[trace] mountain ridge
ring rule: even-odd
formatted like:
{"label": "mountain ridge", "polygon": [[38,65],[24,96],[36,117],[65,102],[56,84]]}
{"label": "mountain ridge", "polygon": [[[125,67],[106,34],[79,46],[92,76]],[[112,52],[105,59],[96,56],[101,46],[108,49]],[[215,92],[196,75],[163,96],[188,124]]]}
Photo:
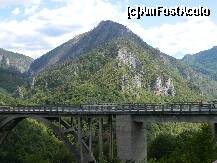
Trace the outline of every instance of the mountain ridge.
{"label": "mountain ridge", "polygon": [[0,48],[0,66],[3,67],[7,67],[14,68],[20,72],[23,73],[28,71],[31,63],[33,62],[33,59],[30,57],[26,56],[22,54],[16,53],[6,50],[2,48]]}
{"label": "mountain ridge", "polygon": [[213,97],[217,98],[217,46],[214,46],[213,48],[206,50],[200,52],[192,55],[185,55],[181,61],[185,64],[192,68],[195,73],[193,74],[197,74],[198,77],[194,79],[194,82],[198,84],[195,85],[198,85],[202,91],[206,93],[204,94],[210,95],[210,93]]}
{"label": "mountain ridge", "polygon": [[205,75],[207,75],[211,77],[212,79],[217,80],[217,46],[215,46],[210,49],[202,51],[198,53],[191,55],[185,55],[182,59],[181,61],[186,64],[190,66],[191,67],[196,71]]}
{"label": "mountain ridge", "polygon": [[61,45],[47,53],[33,62],[30,68],[30,72],[37,73],[43,70],[56,63],[60,63],[63,62],[68,59],[78,56],[91,50],[92,49],[97,48],[97,47],[115,39],[123,37],[129,37],[137,39],[141,39],[139,37],[132,32],[126,27],[125,26],[115,22],[109,21],[111,20],[107,20],[99,23],[99,25],[92,30],[79,35]]}

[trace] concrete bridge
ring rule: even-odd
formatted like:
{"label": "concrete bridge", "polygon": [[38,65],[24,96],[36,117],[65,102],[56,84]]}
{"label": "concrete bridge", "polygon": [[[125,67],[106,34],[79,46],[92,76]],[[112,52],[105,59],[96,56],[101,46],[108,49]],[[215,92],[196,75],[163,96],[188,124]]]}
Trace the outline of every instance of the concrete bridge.
{"label": "concrete bridge", "polygon": [[[66,145],[73,156],[76,162],[86,163],[99,162],[103,159],[104,155],[107,155],[111,161],[114,156],[114,140],[116,137],[117,147],[117,152],[118,158],[124,162],[141,162],[139,161],[147,162],[147,152],[146,125],[150,123],[171,122],[181,122],[210,123],[213,127],[214,133],[217,129],[217,103],[213,102],[202,103],[192,102],[188,103],[155,104],[113,104],[91,105],[54,106],[0,106],[0,144],[3,142],[11,130],[21,121],[26,118],[31,118],[39,121],[43,123],[48,127],[53,130],[54,134]],[[93,153],[92,147],[93,133],[93,125],[97,123],[98,133],[97,135],[99,151],[96,158]],[[106,127],[109,131],[109,152],[105,153],[103,147],[103,129]],[[83,127],[83,123],[88,124],[88,133],[86,136]],[[70,137],[76,139],[76,143],[71,142]]]}

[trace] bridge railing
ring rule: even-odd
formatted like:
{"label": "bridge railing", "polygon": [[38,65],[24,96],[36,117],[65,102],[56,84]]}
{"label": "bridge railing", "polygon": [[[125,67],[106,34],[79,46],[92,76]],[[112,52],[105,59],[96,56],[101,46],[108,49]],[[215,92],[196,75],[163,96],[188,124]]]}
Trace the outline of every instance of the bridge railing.
{"label": "bridge railing", "polygon": [[13,114],[14,113],[16,114],[21,113],[21,114],[25,113],[30,114],[34,113],[38,114],[39,113],[43,114],[52,113],[57,114],[55,113],[62,114],[120,114],[124,113],[129,114],[144,114],[153,113],[151,114],[158,113],[162,114],[173,113],[203,113],[207,112],[210,113],[217,112],[217,108],[216,104],[212,103],[207,103],[203,104],[199,103],[174,103],[170,104],[124,104],[120,105],[114,104],[108,105],[110,104],[102,105],[83,105],[61,106],[21,106],[17,107],[7,106],[0,106],[0,114],[3,113],[9,113]]}

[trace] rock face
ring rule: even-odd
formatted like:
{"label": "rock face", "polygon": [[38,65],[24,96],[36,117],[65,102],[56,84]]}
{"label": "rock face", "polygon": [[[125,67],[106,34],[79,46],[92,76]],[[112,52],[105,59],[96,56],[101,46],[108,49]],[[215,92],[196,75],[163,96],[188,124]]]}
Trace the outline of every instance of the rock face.
{"label": "rock face", "polygon": [[16,93],[15,94],[17,98],[23,98],[23,94],[22,90],[20,86],[17,86]]}
{"label": "rock face", "polygon": [[25,56],[21,54],[16,53],[5,50],[0,48],[0,67],[4,67],[9,68],[9,67],[15,69],[20,72],[23,73],[28,71],[29,67],[33,60],[32,58]]}
{"label": "rock face", "polygon": [[141,78],[142,80],[142,75],[139,73],[134,72],[135,69],[140,67],[141,64],[138,58],[135,54],[131,53],[133,52],[127,49],[129,48],[123,47],[120,49],[119,49],[117,58],[119,62],[119,67],[128,67],[129,69],[127,73],[122,76],[122,84],[121,86],[122,90],[126,90],[131,91],[135,88],[140,88],[142,87],[142,83]]}
{"label": "rock face", "polygon": [[131,75],[131,77],[128,73],[127,75],[123,75],[122,78],[122,83],[121,87],[122,91],[127,90],[127,91],[131,91],[135,88],[141,88],[142,86],[141,75],[139,74]]}
{"label": "rock face", "polygon": [[120,63],[119,65],[122,64],[129,66],[132,68],[136,68],[139,67],[140,63],[138,58],[134,57],[136,56],[131,53],[133,52],[130,52],[126,47],[122,47],[124,48],[119,49],[118,54],[118,59]]}
{"label": "rock face", "polygon": [[33,90],[34,89],[35,81],[35,77],[32,77],[29,84],[30,84],[30,90]]}
{"label": "rock face", "polygon": [[[142,88],[143,86],[142,80],[144,72],[142,71],[138,71],[141,67],[142,64],[141,63],[137,55],[136,55],[126,47],[121,47],[123,48],[119,49],[117,59],[118,57],[119,63],[119,67],[128,67],[127,70],[127,71],[122,77],[122,84],[121,86],[122,90],[132,91],[136,88]],[[165,96],[175,96],[175,90],[172,79],[173,78],[157,77],[152,90],[156,95]]]}
{"label": "rock face", "polygon": [[10,63],[9,58],[6,57],[2,55],[0,55],[0,65],[2,66],[6,66],[6,67],[10,66]]}
{"label": "rock face", "polygon": [[173,83],[172,78],[163,79],[162,77],[157,77],[157,78],[154,84],[153,89],[154,93],[157,95],[163,96],[161,95],[170,96],[175,96],[175,92],[176,94],[175,89]]}
{"label": "rock face", "polygon": [[2,61],[3,57],[4,56],[0,54],[0,64]]}

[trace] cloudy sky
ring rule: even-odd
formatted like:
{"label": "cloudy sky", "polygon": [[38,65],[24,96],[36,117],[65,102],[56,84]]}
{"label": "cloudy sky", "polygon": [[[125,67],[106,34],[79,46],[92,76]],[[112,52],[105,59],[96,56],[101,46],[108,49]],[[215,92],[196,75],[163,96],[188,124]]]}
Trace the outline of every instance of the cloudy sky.
{"label": "cloudy sky", "polygon": [[[0,0],[0,47],[15,52],[17,52],[36,58],[44,54],[50,50],[74,37],[76,35],[92,29],[102,20],[112,20],[124,24],[143,39],[147,43],[174,57],[179,58],[186,54],[191,54],[217,46],[217,1],[213,0]],[[143,6],[153,7],[157,6],[172,7],[178,6],[197,7],[201,6],[210,8],[211,12],[211,16],[207,17],[167,17],[163,16],[159,17],[142,17],[140,20],[134,19],[129,20],[127,14],[127,6],[135,7],[136,5]]]}

